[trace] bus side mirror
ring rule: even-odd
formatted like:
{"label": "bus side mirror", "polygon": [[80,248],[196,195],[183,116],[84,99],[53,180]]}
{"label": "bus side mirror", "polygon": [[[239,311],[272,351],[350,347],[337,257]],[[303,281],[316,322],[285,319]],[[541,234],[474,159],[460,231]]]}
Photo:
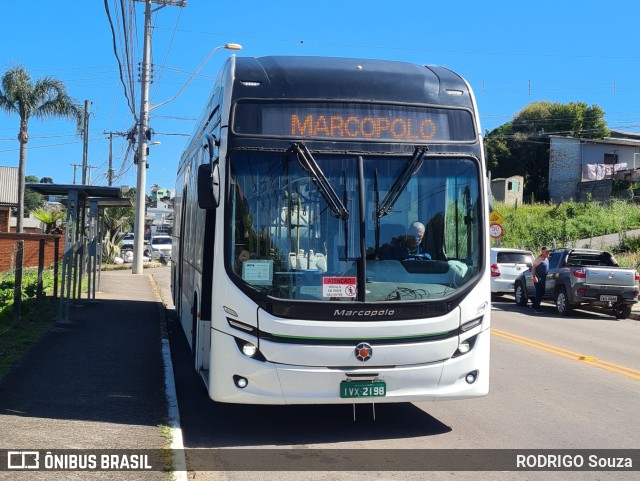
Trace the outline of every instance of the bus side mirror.
{"label": "bus side mirror", "polygon": [[220,179],[218,162],[215,162],[213,165],[208,163],[200,165],[198,168],[197,185],[197,190],[198,206],[202,209],[214,209],[219,206],[220,196]]}

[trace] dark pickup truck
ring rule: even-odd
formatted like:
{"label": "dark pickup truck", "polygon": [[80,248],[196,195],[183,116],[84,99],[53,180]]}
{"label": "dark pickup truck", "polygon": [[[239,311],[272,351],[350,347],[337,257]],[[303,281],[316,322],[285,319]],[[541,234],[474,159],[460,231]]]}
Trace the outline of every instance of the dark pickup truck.
{"label": "dark pickup truck", "polygon": [[[546,277],[545,299],[554,301],[559,314],[568,315],[572,308],[584,305],[600,306],[611,310],[616,318],[623,319],[630,317],[632,304],[637,303],[640,289],[639,274],[635,269],[619,267],[613,256],[605,251],[590,249],[566,249],[552,251],[549,257],[549,271]],[[535,297],[535,290],[530,270],[526,270],[514,282],[514,291],[516,303],[521,306],[526,306],[529,298]]]}

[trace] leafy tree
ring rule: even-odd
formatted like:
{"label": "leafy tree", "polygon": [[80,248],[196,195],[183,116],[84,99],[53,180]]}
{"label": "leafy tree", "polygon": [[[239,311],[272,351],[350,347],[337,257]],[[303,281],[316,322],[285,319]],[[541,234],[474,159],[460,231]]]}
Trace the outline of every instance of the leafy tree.
{"label": "leafy tree", "polygon": [[[135,212],[133,207],[110,207],[105,209],[104,214],[104,221],[106,229],[109,231],[111,236],[116,235],[120,237],[131,230],[133,226],[135,217]],[[136,193],[135,195],[136,189],[131,187],[124,195],[135,203]]]}
{"label": "leafy tree", "polygon": [[18,204],[16,232],[22,232],[25,207],[25,176],[27,145],[29,138],[28,126],[30,118],[43,119],[62,117],[76,120],[79,132],[82,128],[83,118],[83,109],[81,105],[68,95],[64,83],[51,77],[45,77],[33,83],[26,69],[20,65],[16,65],[5,72],[2,77],[0,89],[0,109],[10,114],[17,114],[20,119],[20,125],[18,137],[20,145],[18,172],[19,185],[18,190]]}
{"label": "leafy tree", "polygon": [[517,113],[512,123],[513,132],[518,132],[527,135],[558,135],[581,138],[598,139],[604,138],[610,134],[604,119],[605,112],[597,105],[589,106],[583,102],[571,102],[567,104],[545,101],[530,104]]}
{"label": "leafy tree", "polygon": [[[31,189],[26,189],[24,195],[24,216],[26,216],[30,213],[41,208],[44,203],[44,199],[42,195],[35,191]],[[37,176],[30,175],[25,177],[25,183],[38,183],[39,181]]]}
{"label": "leafy tree", "polygon": [[544,101],[531,103],[515,115],[514,119],[486,134],[487,162],[494,178],[516,175],[525,175],[524,195],[527,199],[531,196],[538,201],[548,200],[549,150],[550,146],[549,135],[558,135],[594,139],[600,139],[610,134],[604,119],[604,111],[597,105],[590,106],[582,102],[573,102],[566,104]]}
{"label": "leafy tree", "polygon": [[[103,220],[105,229],[102,246],[103,252],[103,257],[106,262],[111,262],[115,256],[120,255],[120,244],[124,235],[132,229],[135,217],[135,212],[133,207],[111,207],[104,210]],[[131,187],[124,195],[129,198],[134,202],[136,198],[136,189]]]}

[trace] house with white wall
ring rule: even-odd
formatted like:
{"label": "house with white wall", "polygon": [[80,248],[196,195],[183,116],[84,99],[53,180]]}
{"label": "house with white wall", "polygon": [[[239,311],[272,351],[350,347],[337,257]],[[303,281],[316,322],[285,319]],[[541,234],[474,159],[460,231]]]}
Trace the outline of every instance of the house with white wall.
{"label": "house with white wall", "polygon": [[150,225],[151,235],[162,234],[171,234],[173,227],[173,202],[171,201],[166,202],[158,200],[155,207],[147,207],[146,220],[147,225]]}
{"label": "house with white wall", "polygon": [[596,200],[608,200],[612,194],[613,180],[624,180],[632,182],[640,181],[640,140],[636,139],[613,138],[609,137],[601,140],[583,139],[550,135],[549,183],[549,197],[552,202],[559,202],[571,199],[578,201],[583,201],[589,198]]}

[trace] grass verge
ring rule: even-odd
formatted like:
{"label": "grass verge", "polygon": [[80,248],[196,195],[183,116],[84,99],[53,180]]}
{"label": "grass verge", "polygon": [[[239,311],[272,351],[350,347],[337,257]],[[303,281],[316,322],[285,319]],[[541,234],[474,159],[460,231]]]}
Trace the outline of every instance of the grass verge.
{"label": "grass verge", "polygon": [[[43,282],[45,297],[39,300],[35,298],[37,279],[37,269],[25,268],[23,272],[23,289],[21,322],[14,326],[13,313],[13,295],[14,281],[13,274],[8,272],[0,273],[0,380],[15,365],[31,346],[37,342],[52,326],[52,322],[58,313],[59,300],[52,297],[53,289],[53,272],[49,269],[44,271]],[[103,266],[103,270],[131,269],[131,264]],[[144,268],[162,267],[163,263],[155,262],[144,263]],[[81,289],[83,293],[86,288],[86,279],[84,279]]]}
{"label": "grass verge", "polygon": [[0,381],[13,366],[17,363],[30,347],[38,341],[53,325],[53,320],[57,313],[59,301],[50,297],[46,297],[40,300],[30,299],[22,301],[22,315],[21,322],[17,325],[13,325],[13,306],[7,306],[0,311]]}

